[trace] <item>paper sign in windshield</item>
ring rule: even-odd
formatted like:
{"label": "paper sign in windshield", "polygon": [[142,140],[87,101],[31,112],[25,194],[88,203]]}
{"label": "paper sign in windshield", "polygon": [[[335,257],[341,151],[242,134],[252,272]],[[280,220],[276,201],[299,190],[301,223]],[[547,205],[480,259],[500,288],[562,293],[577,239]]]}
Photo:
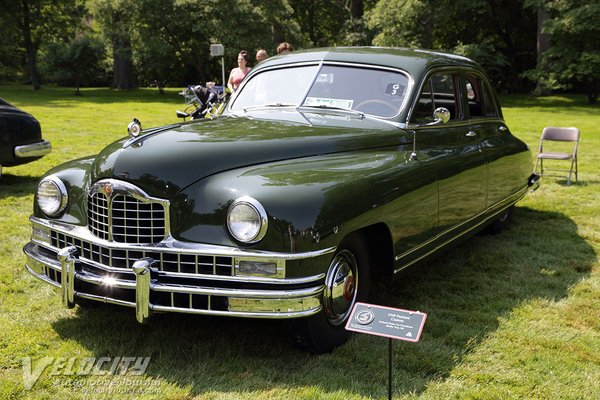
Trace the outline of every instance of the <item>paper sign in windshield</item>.
{"label": "paper sign in windshield", "polygon": [[306,106],[321,107],[319,106],[326,107],[347,109],[351,109],[353,104],[353,100],[349,99],[339,99],[327,98],[307,97],[304,104]]}
{"label": "paper sign in windshield", "polygon": [[346,330],[412,342],[418,342],[427,316],[424,312],[412,311],[357,302],[354,307],[345,328]]}

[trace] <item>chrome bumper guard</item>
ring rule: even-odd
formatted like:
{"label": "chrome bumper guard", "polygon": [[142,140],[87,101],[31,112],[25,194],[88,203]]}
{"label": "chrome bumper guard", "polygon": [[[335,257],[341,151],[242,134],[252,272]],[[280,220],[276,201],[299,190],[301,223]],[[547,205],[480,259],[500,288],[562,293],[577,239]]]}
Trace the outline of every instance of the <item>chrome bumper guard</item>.
{"label": "chrome bumper guard", "polygon": [[[26,270],[39,279],[60,288],[63,305],[68,308],[74,307],[78,298],[108,303],[135,308],[137,320],[141,323],[147,322],[153,312],[170,312],[256,318],[276,318],[283,319],[309,316],[322,310],[321,300],[324,288],[324,274],[309,277],[284,279],[176,273],[158,269],[159,261],[149,257],[138,258],[130,268],[113,268],[101,265],[81,255],[79,249],[73,245],[56,248],[50,244],[41,242],[34,237],[23,249],[27,257]],[[285,260],[302,258],[302,254],[281,253],[280,258]],[[320,256],[331,253],[334,249],[328,249],[320,252],[303,254],[307,257]],[[273,259],[277,253],[269,253],[269,259]],[[252,253],[254,258],[260,258],[260,253]],[[32,218],[34,225],[40,222]]]}

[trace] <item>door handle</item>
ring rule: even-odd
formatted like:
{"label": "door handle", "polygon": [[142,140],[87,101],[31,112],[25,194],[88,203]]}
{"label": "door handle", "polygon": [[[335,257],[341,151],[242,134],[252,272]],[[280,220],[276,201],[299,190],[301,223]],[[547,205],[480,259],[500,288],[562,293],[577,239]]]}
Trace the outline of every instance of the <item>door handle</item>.
{"label": "door handle", "polygon": [[500,132],[504,132],[508,130],[508,129],[505,125],[501,125],[498,127],[498,131]]}
{"label": "door handle", "polygon": [[477,135],[478,134],[474,131],[470,131],[465,135],[468,137],[473,137]]}

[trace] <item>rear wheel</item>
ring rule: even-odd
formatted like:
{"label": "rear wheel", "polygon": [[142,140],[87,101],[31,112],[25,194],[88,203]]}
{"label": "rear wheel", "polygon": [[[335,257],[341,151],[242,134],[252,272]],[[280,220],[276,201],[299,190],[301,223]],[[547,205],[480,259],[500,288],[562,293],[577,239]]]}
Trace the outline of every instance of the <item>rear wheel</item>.
{"label": "rear wheel", "polygon": [[345,329],[345,325],[356,301],[365,301],[368,296],[370,281],[370,269],[368,252],[360,234],[355,234],[343,240],[329,265],[325,281],[325,289],[323,295],[323,309],[317,314],[307,318],[289,321],[290,337],[294,345],[310,352],[320,354],[329,352],[346,342],[350,334]]}
{"label": "rear wheel", "polygon": [[495,221],[490,224],[486,230],[489,233],[493,234],[497,234],[510,227],[512,223],[513,217],[513,211],[515,205],[511,206],[500,214]]}

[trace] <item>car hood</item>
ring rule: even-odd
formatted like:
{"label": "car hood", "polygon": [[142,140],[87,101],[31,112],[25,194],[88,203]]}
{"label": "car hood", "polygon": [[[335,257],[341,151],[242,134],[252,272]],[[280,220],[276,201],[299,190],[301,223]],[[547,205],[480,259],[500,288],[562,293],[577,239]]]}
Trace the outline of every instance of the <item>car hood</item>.
{"label": "car hood", "polygon": [[334,153],[402,145],[412,140],[406,132],[387,122],[355,116],[347,116],[293,112],[272,112],[266,111],[253,113],[242,117],[226,116],[211,120],[202,120],[154,129],[132,142],[125,138],[108,146],[96,158],[92,171],[94,181],[103,178],[115,178],[132,182],[154,196],[170,198],[186,187],[203,178],[227,170],[282,160]]}

